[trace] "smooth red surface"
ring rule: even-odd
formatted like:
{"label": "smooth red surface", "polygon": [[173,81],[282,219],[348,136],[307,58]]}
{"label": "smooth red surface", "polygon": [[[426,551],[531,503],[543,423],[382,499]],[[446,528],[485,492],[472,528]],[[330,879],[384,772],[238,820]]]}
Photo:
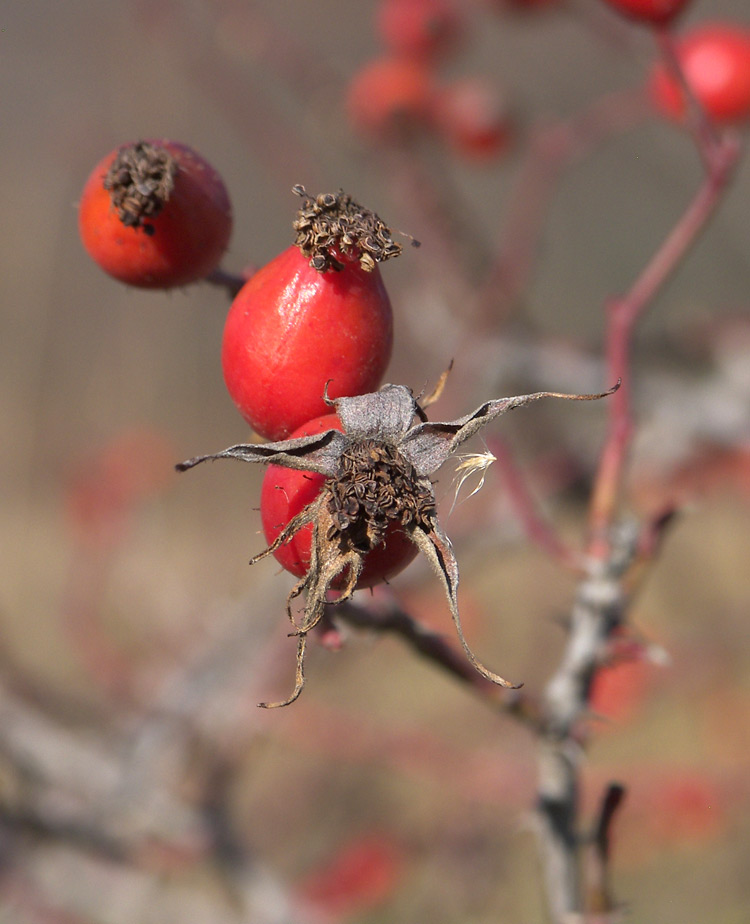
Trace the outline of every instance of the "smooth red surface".
{"label": "smooth red surface", "polygon": [[346,106],[350,122],[355,130],[371,137],[380,138],[401,132],[422,124],[427,118],[432,81],[432,71],[417,59],[393,56],[374,60],[362,67],[353,77],[348,90]]}
{"label": "smooth red surface", "polygon": [[435,93],[432,106],[433,120],[438,132],[455,152],[466,159],[477,162],[491,162],[507,150],[512,131],[511,124],[505,104],[492,85],[480,78],[465,78],[442,87]]}
{"label": "smooth red surface", "polygon": [[[266,471],[261,492],[261,518],[265,536],[270,546],[291,519],[316,498],[325,481],[323,475],[270,465]],[[358,587],[368,587],[395,576],[415,558],[418,550],[400,527],[395,524],[387,530],[385,541],[367,555]],[[286,543],[272,554],[286,570],[299,577],[306,575],[309,566],[313,528],[311,524],[299,531]],[[310,421],[294,432],[293,437],[309,435],[331,429],[343,430],[337,415],[328,413]],[[346,581],[338,580],[332,586],[339,587]]]}
{"label": "smooth red surface", "polygon": [[392,308],[378,268],[369,273],[351,261],[340,271],[316,272],[295,245],[291,246],[255,274],[240,291],[230,309],[224,329],[222,359],[225,382],[235,405],[257,433],[271,440],[282,439],[303,423],[329,410],[322,397],[327,383],[329,397],[352,396],[377,390],[391,356],[393,333]]}
{"label": "smooth red surface", "polygon": [[605,0],[608,4],[619,12],[635,19],[656,24],[664,24],[676,17],[690,0]]}
{"label": "smooth red surface", "polygon": [[443,54],[456,47],[462,38],[464,23],[457,4],[448,0],[381,0],[376,15],[376,28],[384,44],[392,51],[398,54],[428,58]]}
{"label": "smooth red surface", "polygon": [[[698,100],[714,120],[720,123],[733,123],[747,120],[750,115],[750,30],[726,23],[712,23],[699,26],[680,39],[677,51],[687,82]],[[663,65],[659,64],[653,70],[649,87],[653,101],[659,110],[670,117],[679,120],[684,116],[686,107],[682,90]]]}
{"label": "smooth red surface", "polygon": [[84,187],[79,206],[79,231],[84,247],[95,262],[110,275],[127,284],[145,288],[167,288],[185,285],[203,278],[217,266],[228,244],[232,228],[231,206],[226,188],[217,172],[192,149],[178,142],[151,140],[150,144],[165,147],[179,164],[172,194],[158,215],[148,221],[155,231],[151,236],[141,228],[125,227],[112,207],[109,191],[104,188],[103,181],[120,148],[109,153],[93,170]]}

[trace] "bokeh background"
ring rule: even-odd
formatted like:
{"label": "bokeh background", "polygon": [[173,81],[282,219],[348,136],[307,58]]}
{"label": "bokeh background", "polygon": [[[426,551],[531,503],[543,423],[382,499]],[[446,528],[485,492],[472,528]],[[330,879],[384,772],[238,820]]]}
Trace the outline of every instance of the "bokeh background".
{"label": "bokeh background", "polygon": [[[654,53],[651,37],[588,0],[523,16],[468,2],[470,28],[462,49],[441,67],[442,79],[480,73],[508,96],[519,130],[506,156],[486,166],[467,164],[428,140],[412,155],[375,147],[350,130],[342,100],[354,72],[380,51],[370,0],[65,3],[7,0],[0,10],[0,138],[3,217],[0,391],[0,640],[6,737],[0,750],[0,904],[3,920],[68,922],[304,920],[433,921],[545,920],[533,834],[535,748],[528,733],[392,640],[353,634],[338,653],[315,647],[303,697],[288,710],[263,712],[253,703],[287,690],[294,662],[282,605],[291,580],[269,561],[248,570],[247,559],[262,547],[257,508],[261,471],[223,463],[177,478],[172,463],[249,437],[224,388],[218,359],[227,295],[206,283],[166,294],[130,290],[107,278],[84,254],[76,230],[76,201],[89,170],[108,150],[128,140],[163,136],[190,143],[220,170],[232,197],[236,226],[224,266],[235,271],[265,262],[289,244],[294,182],[316,191],[342,187],[424,243],[382,270],[396,311],[396,346],[389,379],[422,390],[459,357],[440,407],[446,420],[521,386],[598,390],[604,300],[626,289],[688,202],[702,175],[693,145],[675,126],[646,115],[565,167],[549,201],[538,258],[507,324],[467,342],[462,293],[502,233],[535,128],[571,118],[599,98],[640,86]],[[635,375],[639,426],[628,505],[647,514],[677,498],[681,510],[635,602],[634,623],[654,656],[609,672],[587,743],[584,802],[591,811],[608,779],[623,782],[629,793],[615,830],[613,888],[637,922],[732,924],[748,920],[750,831],[750,569],[750,271],[748,214],[750,170],[744,160],[718,216],[648,315],[638,340]],[[557,662],[575,582],[523,535],[499,478],[490,472],[482,492],[455,507],[447,521],[462,569],[461,604],[469,634],[485,661],[539,689]],[[603,408],[536,406],[500,424],[546,513],[572,542],[582,537],[582,505],[604,431]],[[393,584],[401,602],[432,627],[450,631],[448,609],[427,566],[417,562]],[[695,0],[684,22],[724,18],[750,25],[746,0]],[[463,279],[453,277],[436,214],[457,221]],[[207,817],[227,837],[225,865],[204,859]],[[123,854],[91,837],[108,824],[130,848]],[[447,513],[454,495],[449,471],[438,486]]]}

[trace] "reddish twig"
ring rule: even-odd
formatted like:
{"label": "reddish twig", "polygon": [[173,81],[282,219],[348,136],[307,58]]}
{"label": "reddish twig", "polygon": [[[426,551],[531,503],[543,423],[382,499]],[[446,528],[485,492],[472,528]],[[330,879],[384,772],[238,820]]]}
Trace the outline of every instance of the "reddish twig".
{"label": "reddish twig", "polygon": [[632,382],[630,374],[630,363],[634,331],[637,324],[686,254],[694,244],[721,202],[741,150],[738,139],[729,135],[703,152],[709,172],[682,216],[625,296],[613,299],[607,304],[606,357],[609,380],[622,379],[622,386],[609,402],[609,429],[601,455],[590,506],[589,524],[591,536],[589,554],[596,557],[606,557],[609,549],[607,533],[613,522],[622,486],[624,471],[634,426],[632,411]]}

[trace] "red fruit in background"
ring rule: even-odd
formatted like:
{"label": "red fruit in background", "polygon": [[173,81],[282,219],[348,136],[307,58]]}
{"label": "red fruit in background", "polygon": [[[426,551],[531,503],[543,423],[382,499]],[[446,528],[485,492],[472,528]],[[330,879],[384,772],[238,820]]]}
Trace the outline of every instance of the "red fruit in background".
{"label": "red fruit in background", "polygon": [[464,23],[458,5],[448,0],[381,0],[376,15],[376,28],[383,42],[392,51],[403,56],[427,59],[446,53],[458,45],[463,35]]}
{"label": "red fruit in background", "polygon": [[[687,82],[696,98],[713,120],[722,123],[730,123],[747,119],[750,115],[750,31],[730,24],[715,23],[700,25],[680,39],[676,51]],[[685,115],[686,107],[683,91],[663,64],[658,63],[653,70],[649,87],[652,98],[658,109],[669,117],[679,120]]]}
{"label": "red fruit in background", "polygon": [[593,713],[617,722],[627,722],[636,715],[647,693],[651,674],[650,666],[643,659],[622,661],[601,667],[595,674],[589,697],[589,705]]}
{"label": "red fruit in background", "polygon": [[404,857],[402,849],[390,839],[376,835],[367,835],[353,840],[346,844],[324,865],[312,871],[298,886],[298,892],[305,901],[322,909],[325,913],[327,920],[336,920],[361,914],[377,906],[387,899],[396,887],[403,873]]}
{"label": "red fruit in background", "polygon": [[123,146],[111,152],[92,171],[84,187],[79,206],[79,231],[84,247],[95,262],[111,276],[130,285],[147,288],[172,288],[200,280],[216,268],[228,244],[232,228],[231,206],[226,189],[219,175],[208,162],[186,145],[167,140],[139,142]]}
{"label": "red fruit in background", "polygon": [[619,12],[629,17],[645,22],[657,24],[666,24],[676,17],[687,4],[689,0],[604,0],[608,4]]}
{"label": "red fruit in background", "polygon": [[342,270],[317,271],[295,245],[289,247],[251,277],[233,301],[225,324],[222,348],[222,363],[226,387],[242,415],[258,434],[272,440],[284,439],[301,424],[329,410],[322,397],[327,383],[329,398],[362,394],[377,390],[390,358],[393,336],[392,308],[377,265],[367,273],[356,260],[343,258]]}
{"label": "red fruit in background", "polygon": [[492,162],[507,149],[513,131],[506,103],[490,84],[480,78],[466,78],[442,87],[434,93],[432,104],[432,118],[437,131],[458,155],[475,162]]}
{"label": "red fruit in background", "polygon": [[[261,518],[265,536],[270,546],[291,519],[316,498],[326,479],[320,474],[269,465],[263,481],[261,493]],[[415,558],[418,550],[400,527],[395,524],[387,530],[385,541],[367,554],[358,587],[368,587],[395,576]],[[313,528],[311,524],[295,533],[289,541],[272,553],[286,570],[301,578],[308,572]],[[341,423],[335,414],[328,413],[304,424],[292,434],[292,438],[310,435],[332,429],[342,430]],[[345,582],[343,574],[334,585],[342,586]]]}
{"label": "red fruit in background", "polygon": [[727,796],[718,781],[705,772],[677,766],[668,774],[661,775],[652,771],[640,797],[645,803],[646,820],[640,832],[645,832],[650,845],[673,845],[681,847],[703,843],[719,836],[725,831],[729,817],[727,813]]}
{"label": "red fruit in background", "polygon": [[371,138],[382,140],[396,138],[423,125],[427,117],[432,80],[432,72],[424,63],[412,58],[388,57],[372,61],[359,70],[353,77],[348,90],[346,102],[347,113],[354,130]]}
{"label": "red fruit in background", "polygon": [[174,450],[169,440],[159,432],[144,428],[122,431],[103,446],[88,452],[77,462],[69,477],[65,496],[66,510],[78,542],[98,551],[112,547],[123,537],[128,522],[138,504],[163,490],[169,482]]}
{"label": "red fruit in background", "polygon": [[589,706],[594,714],[622,723],[634,717],[642,705],[649,691],[653,673],[653,666],[658,656],[664,655],[656,646],[647,649],[642,642],[630,636],[625,629],[616,630],[609,640],[607,661],[600,666],[594,674],[589,692]]}

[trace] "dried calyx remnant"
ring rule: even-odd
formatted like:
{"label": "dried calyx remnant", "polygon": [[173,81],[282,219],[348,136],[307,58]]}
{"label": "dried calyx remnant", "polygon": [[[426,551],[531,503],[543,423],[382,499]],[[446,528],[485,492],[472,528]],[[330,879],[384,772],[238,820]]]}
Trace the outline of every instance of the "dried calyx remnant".
{"label": "dried calyx remnant", "polygon": [[147,234],[154,234],[154,228],[147,220],[156,216],[171,195],[178,168],[175,160],[165,148],[146,142],[136,142],[119,150],[103,181],[104,188],[110,192],[112,205],[124,225],[128,227],[140,228]]}
{"label": "dried calyx remnant", "polygon": [[[388,384],[375,393],[331,400],[344,431],[330,430],[314,435],[263,444],[238,444],[218,453],[193,458],[176,466],[181,472],[207,460],[226,458],[275,465],[323,474],[327,479],[317,497],[290,521],[271,546],[250,560],[255,563],[282,545],[303,527],[313,524],[310,569],[292,589],[287,599],[287,611],[298,639],[296,681],[291,695],[283,702],[259,704],[264,707],[288,705],[298,697],[304,685],[304,660],[307,635],[322,618],[325,608],[352,597],[367,554],[382,542],[387,525],[395,520],[428,560],[442,581],[458,637],[471,663],[482,676],[502,686],[515,686],[480,663],[464,638],[457,604],[458,568],[450,542],[438,520],[431,476],[471,437],[501,414],[547,396],[571,400],[594,400],[612,393],[619,385],[601,394],[575,395],[545,392],[488,401],[466,416],[450,422],[431,423],[407,387]],[[337,600],[326,600],[333,581],[343,573],[347,582]],[[305,605],[301,615],[295,615],[292,604],[304,591]]]}
{"label": "dried calyx remnant", "polygon": [[[323,193],[312,199],[302,185],[294,185],[293,192],[305,201],[292,225],[296,234],[294,243],[309,260],[311,267],[321,273],[331,270],[342,270],[345,264],[338,258],[344,255],[354,255],[363,269],[369,273],[378,264],[399,255],[403,246],[394,241],[390,229],[377,214],[361,206],[342,190],[335,193]],[[418,242],[412,240],[413,246],[419,246]]]}

